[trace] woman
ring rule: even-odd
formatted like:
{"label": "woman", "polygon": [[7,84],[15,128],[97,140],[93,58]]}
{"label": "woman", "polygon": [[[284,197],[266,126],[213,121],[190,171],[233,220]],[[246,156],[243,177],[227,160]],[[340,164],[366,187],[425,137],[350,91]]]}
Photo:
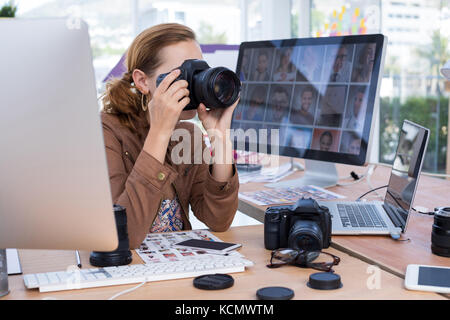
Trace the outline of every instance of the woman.
{"label": "woman", "polygon": [[288,48],[281,51],[279,63],[277,68],[274,74],[274,81],[281,82],[285,81],[286,82],[295,81],[296,74],[296,70],[292,62],[291,63],[292,48]]}
{"label": "woman", "polygon": [[[127,71],[123,76],[108,83],[102,114],[103,128],[112,194],[114,203],[124,206],[127,211],[129,240],[131,248],[138,248],[148,232],[166,232],[191,229],[188,217],[190,205],[196,217],[215,231],[224,231],[229,228],[237,209],[239,183],[235,166],[230,163],[208,165],[194,156],[196,138],[193,133],[201,134],[194,124],[180,121],[192,119],[197,113],[205,129],[214,133],[209,136],[219,154],[231,154],[231,144],[225,131],[230,128],[233,112],[238,102],[228,109],[208,111],[202,103],[197,110],[182,111],[190,101],[187,80],[175,81],[181,72],[175,69],[188,59],[202,59],[201,49],[192,30],[184,26],[176,24],[163,24],[145,30],[134,40],[127,53]],[[190,145],[192,152],[189,163],[176,164],[171,153],[178,143],[171,140],[174,129],[185,129],[191,134]],[[158,75],[171,72],[157,88],[156,84]],[[200,137],[202,152],[206,146]]]}
{"label": "woman", "polygon": [[307,82],[313,82],[320,81],[321,69],[319,63],[323,58],[323,49],[319,48],[319,49],[309,46],[304,48],[301,54],[300,65],[300,70],[299,74],[298,81]]}
{"label": "woman", "polygon": [[371,43],[364,45],[360,53],[358,64],[353,73],[352,80],[354,82],[370,82],[373,70],[375,57],[376,45],[375,43]]}

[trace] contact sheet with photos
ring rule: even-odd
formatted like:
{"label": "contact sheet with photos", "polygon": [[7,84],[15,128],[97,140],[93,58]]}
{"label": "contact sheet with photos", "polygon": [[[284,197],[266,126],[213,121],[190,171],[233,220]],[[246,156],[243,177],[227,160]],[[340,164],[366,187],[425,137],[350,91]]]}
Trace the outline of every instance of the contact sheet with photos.
{"label": "contact sheet with photos", "polygon": [[[211,255],[201,250],[181,249],[172,247],[177,243],[188,240],[193,239],[210,241],[223,242],[219,238],[215,236],[210,232],[206,230],[196,230],[192,231],[186,231],[175,233],[156,233],[148,234],[139,249],[135,250],[145,263],[145,264],[174,262],[183,261],[188,261],[194,259],[203,259],[207,258]],[[239,258],[243,256],[239,253],[234,251],[228,254]]]}
{"label": "contact sheet with photos", "polygon": [[281,205],[293,203],[302,198],[308,199],[310,198],[316,200],[331,200],[344,199],[345,197],[336,193],[324,189],[316,186],[303,186],[301,187],[296,187],[284,188],[273,190],[267,190],[239,193],[239,198],[262,206],[273,205]]}

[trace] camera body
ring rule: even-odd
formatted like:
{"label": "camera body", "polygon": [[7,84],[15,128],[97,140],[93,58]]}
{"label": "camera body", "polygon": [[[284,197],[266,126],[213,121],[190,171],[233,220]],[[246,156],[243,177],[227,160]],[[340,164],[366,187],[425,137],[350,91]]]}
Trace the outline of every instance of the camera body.
{"label": "camera body", "polygon": [[[234,104],[239,98],[241,87],[241,82],[234,72],[224,67],[212,68],[208,65],[206,61],[194,59],[186,60],[178,69],[182,72],[175,81],[186,80],[188,84],[190,103],[186,106],[184,110],[193,110],[197,109],[200,103],[204,103],[208,108],[227,108]],[[156,83],[157,87],[164,80],[169,73],[158,75]]]}
{"label": "camera body", "polygon": [[331,219],[331,215],[327,207],[321,206],[313,199],[299,199],[297,203],[291,206],[276,206],[268,208],[265,213],[264,234],[265,248],[269,250],[274,250],[280,248],[288,248],[306,251],[320,251],[325,248],[328,248],[331,244],[331,230],[332,224]]}

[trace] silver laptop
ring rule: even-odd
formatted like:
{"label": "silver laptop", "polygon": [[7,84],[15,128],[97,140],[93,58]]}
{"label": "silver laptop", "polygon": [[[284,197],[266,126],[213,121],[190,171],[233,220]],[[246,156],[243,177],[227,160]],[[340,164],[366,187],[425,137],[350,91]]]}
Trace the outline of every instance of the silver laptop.
{"label": "silver laptop", "polygon": [[329,208],[332,215],[332,233],[335,235],[355,235],[359,234],[372,235],[385,234],[398,235],[405,232],[407,227],[409,215],[414,198],[429,138],[430,131],[429,130],[409,121],[404,121],[400,134],[398,148],[395,157],[389,183],[385,197],[384,202],[328,202],[320,201],[319,203]]}

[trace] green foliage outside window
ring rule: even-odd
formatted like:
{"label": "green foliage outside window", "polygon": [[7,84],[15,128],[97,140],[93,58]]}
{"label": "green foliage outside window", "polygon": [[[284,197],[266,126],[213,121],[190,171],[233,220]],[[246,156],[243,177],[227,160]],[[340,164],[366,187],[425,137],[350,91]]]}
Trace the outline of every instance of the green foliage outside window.
{"label": "green foliage outside window", "polygon": [[[431,130],[430,139],[424,164],[423,170],[429,172],[445,172],[447,147],[448,125],[449,98],[443,97],[438,98],[434,97],[427,98],[421,97],[410,97],[402,104],[398,98],[382,98],[381,102],[380,141],[380,162],[391,163],[395,154],[398,140],[399,129],[405,119],[415,122]],[[436,119],[437,111],[439,111],[439,125]]]}
{"label": "green foliage outside window", "polygon": [[14,18],[17,11],[17,7],[12,0],[10,1],[1,7],[0,12],[0,17],[5,18]]}

